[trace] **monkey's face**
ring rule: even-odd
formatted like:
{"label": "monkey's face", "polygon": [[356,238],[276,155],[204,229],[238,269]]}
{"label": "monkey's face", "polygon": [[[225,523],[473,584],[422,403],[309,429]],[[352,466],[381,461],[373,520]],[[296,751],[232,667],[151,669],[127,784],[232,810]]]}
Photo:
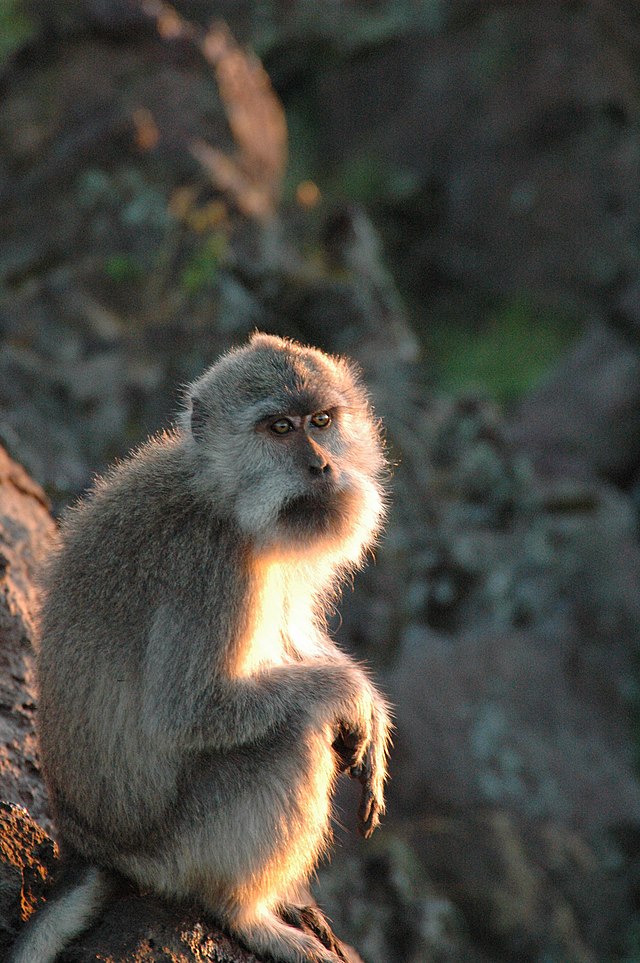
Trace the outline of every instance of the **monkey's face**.
{"label": "monkey's face", "polygon": [[357,476],[351,470],[342,424],[348,416],[340,406],[334,405],[309,413],[298,414],[286,412],[258,424],[256,428],[273,466],[272,471],[282,480],[281,498],[273,519],[273,535],[280,541],[288,541],[300,546],[321,540],[331,542],[349,537],[360,510],[361,494]]}
{"label": "monkey's face", "polygon": [[379,480],[384,464],[378,429],[371,416],[368,401],[348,365],[321,352],[260,335],[246,348],[227,357],[200,380],[192,397],[192,429],[207,463],[207,477],[242,531],[259,547],[289,556],[301,556],[321,552],[354,564],[378,531],[383,510]]}
{"label": "monkey's face", "polygon": [[375,480],[379,452],[371,448],[372,441],[367,427],[358,424],[364,415],[337,403],[333,397],[330,405],[319,406],[313,411],[302,411],[302,406],[279,410],[255,422],[250,442],[243,452],[244,484],[235,499],[236,516],[243,530],[252,535],[261,546],[289,555],[303,555],[321,550],[347,556],[351,561],[360,556],[363,540],[370,541],[381,512],[381,499]]}

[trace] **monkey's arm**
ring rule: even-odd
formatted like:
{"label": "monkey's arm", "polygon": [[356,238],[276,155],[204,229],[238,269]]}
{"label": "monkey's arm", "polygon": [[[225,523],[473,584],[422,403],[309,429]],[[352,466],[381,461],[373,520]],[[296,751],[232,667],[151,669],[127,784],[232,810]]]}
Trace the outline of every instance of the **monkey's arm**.
{"label": "monkey's arm", "polygon": [[341,728],[333,745],[340,762],[340,768],[363,785],[358,813],[359,828],[362,835],[368,839],[378,824],[380,815],[384,814],[384,785],[387,774],[387,763],[391,741],[392,725],[389,708],[384,699],[376,692],[376,698],[372,700],[372,713],[370,729],[364,739],[360,731]]}
{"label": "monkey's arm", "polygon": [[[373,712],[374,691],[360,668],[353,663],[332,661],[326,658],[270,667],[246,676],[233,676],[222,657],[213,658],[211,641],[198,637],[195,626],[180,626],[175,618],[165,614],[163,621],[157,620],[148,640],[142,674],[141,719],[149,737],[170,747],[199,750],[227,750],[258,741],[286,725],[295,731],[307,725],[329,725],[333,739],[341,729],[360,732],[366,742],[370,731]],[[219,639],[215,650],[225,650],[224,639]]]}
{"label": "monkey's arm", "polygon": [[358,813],[360,833],[367,838],[372,834],[385,810],[384,801],[384,786],[387,776],[387,765],[393,727],[389,705],[370,680],[366,670],[329,638],[324,637],[323,649],[334,664],[349,667],[360,674],[364,685],[371,690],[371,722],[367,732],[341,727],[333,744],[341,769],[363,785]]}
{"label": "monkey's arm", "polygon": [[213,645],[206,632],[194,624],[184,623],[166,608],[159,612],[148,638],[143,672],[142,717],[148,738],[170,750],[223,751],[254,743],[286,728],[294,738],[309,726],[316,729],[326,727],[328,740],[346,739],[349,744],[348,772],[363,784],[358,824],[364,837],[372,833],[384,808],[384,792],[390,725],[386,704],[366,675],[364,669],[330,643],[317,659],[270,667],[246,676],[232,676],[223,655],[230,650],[236,626],[218,624],[219,637]]}

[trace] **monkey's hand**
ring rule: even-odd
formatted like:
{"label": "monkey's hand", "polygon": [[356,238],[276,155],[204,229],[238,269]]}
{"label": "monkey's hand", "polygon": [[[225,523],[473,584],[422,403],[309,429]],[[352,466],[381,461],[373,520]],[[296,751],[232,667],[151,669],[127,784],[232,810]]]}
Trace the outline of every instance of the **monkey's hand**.
{"label": "monkey's hand", "polygon": [[369,838],[377,827],[385,808],[383,792],[383,781],[376,777],[371,761],[371,752],[368,751],[364,764],[352,768],[350,774],[362,784],[360,801],[358,809],[358,830],[365,839]]}
{"label": "monkey's hand", "polygon": [[338,767],[340,772],[348,771],[352,776],[354,769],[362,765],[368,740],[366,730],[358,728],[352,729],[342,722],[338,729],[338,733],[333,743],[332,747],[338,758]]}
{"label": "monkey's hand", "polygon": [[358,813],[358,829],[363,838],[369,838],[377,827],[385,810],[384,785],[387,775],[387,759],[390,740],[391,723],[385,704],[381,700],[373,705],[371,732],[361,759],[355,762],[349,769],[349,775],[360,782],[362,787]]}

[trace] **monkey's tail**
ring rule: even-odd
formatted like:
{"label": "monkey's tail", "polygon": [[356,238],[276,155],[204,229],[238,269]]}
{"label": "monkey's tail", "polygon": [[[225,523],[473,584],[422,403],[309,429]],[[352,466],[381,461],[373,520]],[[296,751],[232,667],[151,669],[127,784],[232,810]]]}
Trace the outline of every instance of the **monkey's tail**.
{"label": "monkey's tail", "polygon": [[115,889],[115,877],[106,870],[85,864],[79,874],[77,866],[71,881],[71,872],[66,872],[58,885],[44,906],[36,912],[26,925],[10,953],[8,963],[52,963],[64,947],[74,938],[90,926]]}

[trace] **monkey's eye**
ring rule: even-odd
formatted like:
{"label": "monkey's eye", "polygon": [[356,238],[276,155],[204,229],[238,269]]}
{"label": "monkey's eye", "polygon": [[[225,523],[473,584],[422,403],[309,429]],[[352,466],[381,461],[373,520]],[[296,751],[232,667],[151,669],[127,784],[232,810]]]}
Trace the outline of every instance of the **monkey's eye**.
{"label": "monkey's eye", "polygon": [[293,430],[293,424],[286,418],[282,418],[277,420],[270,425],[270,430],[279,435],[283,435]]}
{"label": "monkey's eye", "polygon": [[311,424],[318,428],[327,428],[331,424],[332,418],[328,412],[318,412],[313,415],[310,419]]}

